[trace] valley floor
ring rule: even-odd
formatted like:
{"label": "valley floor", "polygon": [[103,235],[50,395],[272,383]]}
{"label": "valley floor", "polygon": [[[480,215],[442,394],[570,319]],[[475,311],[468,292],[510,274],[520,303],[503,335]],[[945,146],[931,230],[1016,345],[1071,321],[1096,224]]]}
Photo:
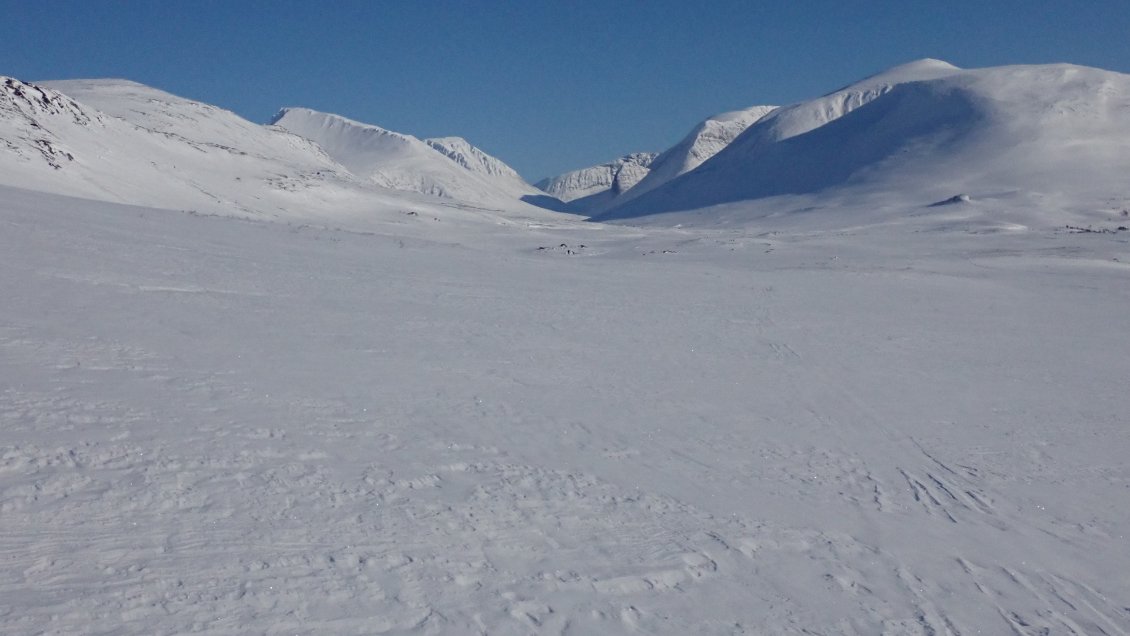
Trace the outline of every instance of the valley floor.
{"label": "valley floor", "polygon": [[800,634],[1130,634],[1130,322],[1130,255],[1126,233],[916,231],[903,226],[810,234],[623,228],[580,223],[443,232],[441,221],[411,218],[412,232],[385,226],[346,231],[116,206],[4,189],[0,210],[0,627],[4,634]]}

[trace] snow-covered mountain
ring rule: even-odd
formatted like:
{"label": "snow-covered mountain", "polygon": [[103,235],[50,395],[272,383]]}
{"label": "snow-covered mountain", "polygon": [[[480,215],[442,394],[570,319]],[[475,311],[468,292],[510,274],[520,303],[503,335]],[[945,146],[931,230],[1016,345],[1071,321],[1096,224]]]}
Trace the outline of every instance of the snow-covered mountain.
{"label": "snow-covered mountain", "polygon": [[759,105],[740,110],[714,115],[695,126],[679,143],[660,154],[650,165],[647,174],[635,187],[623,192],[612,201],[612,205],[619,205],[656,188],[694,169],[728,145],[751,125],[776,109],[772,106]]}
{"label": "snow-covered mountain", "polygon": [[61,169],[63,164],[75,161],[75,155],[65,147],[59,137],[41,125],[39,119],[57,122],[63,125],[81,127],[103,127],[105,122],[99,113],[89,111],[77,102],[58,92],[5,77],[0,84],[0,124],[3,128],[5,149],[20,161],[37,164],[40,159],[53,169]]}
{"label": "snow-covered mountain", "polygon": [[171,94],[161,90],[131,81],[118,79],[82,79],[42,82],[43,86],[56,90],[102,113],[129,123],[140,129],[182,142],[202,150],[215,149],[265,160],[295,160],[308,161],[311,155],[324,164],[328,158],[318,148],[292,135],[280,134],[219,107]]}
{"label": "snow-covered mountain", "polygon": [[[76,136],[76,131],[101,130],[108,126],[101,114],[56,91],[3,76],[0,80],[0,138],[4,152],[0,157],[5,169],[0,174],[4,184],[34,186],[41,180],[49,183],[54,172],[75,166],[77,149],[64,141],[64,137]],[[74,181],[73,175],[68,174],[68,178],[54,178],[56,182]],[[82,184],[74,183],[71,188],[80,189]],[[81,137],[90,133],[77,133]],[[49,176],[42,179],[41,174]]]}
{"label": "snow-covered mountain", "polygon": [[501,177],[522,183],[524,188],[530,188],[516,171],[499,159],[488,154],[471,144],[465,138],[454,136],[449,137],[429,138],[422,140],[428,145],[469,171],[495,177]]}
{"label": "snow-covered mountain", "polygon": [[89,80],[50,82],[35,85],[4,77],[0,83],[0,184],[119,203],[252,216],[310,216],[349,199],[365,198],[369,209],[377,205],[413,207],[413,201],[395,200],[386,193],[359,182],[314,144],[296,135],[252,123],[230,112],[125,80]]}
{"label": "snow-covered mountain", "polygon": [[[411,163],[412,156],[425,157],[416,180],[432,187],[391,188],[395,180],[374,181],[355,164],[346,167],[315,142],[279,127],[255,124],[231,112],[130,81],[114,79],[56,81],[31,84],[11,78],[0,78],[0,184],[104,201],[230,215],[310,219],[367,215],[394,218],[413,211],[431,218],[492,217],[492,223],[510,216],[537,217],[545,212],[519,200],[525,196],[545,206],[545,195],[527,184],[501,162],[458,139],[436,140],[453,158],[416,139],[389,133],[413,151],[397,174],[404,179],[421,165]],[[420,194],[436,194],[438,189],[458,196],[454,202]]]}
{"label": "snow-covered mountain", "polygon": [[[622,219],[741,201],[757,201],[762,213],[819,208],[850,198],[867,205],[890,204],[917,207],[964,194],[972,201],[1004,196],[1070,201],[1083,208],[1126,195],[1125,175],[1130,173],[1130,75],[1071,65],[1017,66],[964,70],[936,60],[923,60],[886,71],[817,99],[778,109],[755,123],[723,150],[694,170],[601,215],[600,219]],[[740,220],[744,213],[732,210],[726,213]]]}
{"label": "snow-covered mountain", "polygon": [[638,219],[660,213],[692,210],[697,221],[738,223],[797,210],[833,208],[850,223],[869,222],[867,214],[904,214],[940,201],[955,200],[955,205],[922,214],[992,216],[995,203],[1008,197],[1011,210],[1030,209],[1029,217],[1010,220],[1014,224],[1075,222],[1089,211],[1120,211],[1130,206],[1124,175],[1130,173],[1130,75],[1071,65],[1017,66],[964,70],[938,60],[923,60],[890,69],[818,98],[780,108],[757,107],[709,118],[664,154],[639,153],[530,185],[502,162],[456,136],[426,140],[299,107],[282,110],[274,125],[258,125],[225,110],[124,80],[75,80],[36,85],[0,77],[0,183],[68,195],[148,206],[256,216],[372,214],[374,210],[477,209],[529,216],[567,200],[569,209],[602,220]]}
{"label": "snow-covered mountain", "polygon": [[412,136],[351,120],[341,116],[302,108],[284,108],[272,121],[273,125],[313,141],[356,176],[373,182],[383,187],[474,203],[495,205],[515,202],[526,196],[543,194],[522,180],[513,169],[458,137],[439,138],[425,141]]}
{"label": "snow-covered mountain", "polygon": [[577,211],[595,214],[634,198],[692,170],[730,143],[749,126],[776,108],[772,106],[754,106],[746,109],[718,114],[701,122],[676,145],[661,153],[633,153],[611,162],[574,171],[541,181],[536,186],[562,201],[572,202],[571,208]]}
{"label": "snow-covered mountain", "polygon": [[626,155],[607,163],[571,171],[557,176],[544,179],[534,185],[551,196],[564,202],[571,203],[573,208],[579,211],[588,211],[599,209],[610,200],[629,190],[645,178],[653,161],[658,157],[658,153],[639,152]]}

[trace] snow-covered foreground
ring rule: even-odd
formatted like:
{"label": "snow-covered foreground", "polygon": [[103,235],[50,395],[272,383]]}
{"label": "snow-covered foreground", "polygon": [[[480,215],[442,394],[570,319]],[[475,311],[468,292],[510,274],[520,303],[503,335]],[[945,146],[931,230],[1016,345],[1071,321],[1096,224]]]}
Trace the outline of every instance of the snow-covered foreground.
{"label": "snow-covered foreground", "polygon": [[644,230],[569,223],[442,234],[443,222],[421,219],[414,239],[390,225],[343,231],[127,207],[3,189],[0,204],[0,628],[4,634],[552,634],[651,633],[1130,634],[1130,435],[1128,235],[1036,231],[975,234],[896,224],[863,230],[757,235],[754,230]]}

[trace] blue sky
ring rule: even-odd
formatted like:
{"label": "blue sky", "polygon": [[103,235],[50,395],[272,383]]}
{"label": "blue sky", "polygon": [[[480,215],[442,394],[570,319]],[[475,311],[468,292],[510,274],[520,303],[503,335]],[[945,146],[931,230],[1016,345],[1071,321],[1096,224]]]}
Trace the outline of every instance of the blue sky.
{"label": "blue sky", "polygon": [[444,2],[427,0],[383,2],[210,0],[187,2],[136,1],[0,0],[6,28],[0,43],[0,73],[29,80],[89,77],[124,77],[232,110],[254,121],[266,121],[282,106],[308,106],[419,136],[461,135],[511,164],[530,180],[599,162],[630,151],[663,150],[709,114],[756,104],[783,104],[818,95],[885,68],[922,57],[937,57],[965,67],[1020,63],[1072,62],[1130,73],[1130,4],[1127,0],[1051,1],[972,1],[772,2],[714,0],[703,5],[686,1]]}

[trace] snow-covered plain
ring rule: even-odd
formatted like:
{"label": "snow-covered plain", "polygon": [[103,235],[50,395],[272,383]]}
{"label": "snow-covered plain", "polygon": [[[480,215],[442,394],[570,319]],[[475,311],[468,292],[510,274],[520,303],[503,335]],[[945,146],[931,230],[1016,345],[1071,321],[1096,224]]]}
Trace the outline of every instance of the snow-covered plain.
{"label": "snow-covered plain", "polygon": [[[2,634],[1130,634],[1130,394],[1129,390],[1130,231],[1119,231],[1130,191],[1095,201],[987,191],[932,207],[934,193],[871,191],[866,204],[837,193],[802,211],[747,202],[645,217],[646,227],[592,223],[519,204],[494,208],[366,187],[338,161],[296,137],[168,97],[158,100],[161,114],[84,114],[77,129],[8,123],[0,213],[0,628]],[[95,160],[99,148],[118,155],[144,137],[137,119],[160,134],[161,181],[126,183],[129,171]],[[151,206],[178,196],[185,183],[222,195],[171,210],[121,204],[132,196]],[[262,157],[188,138],[223,129],[262,145]],[[36,138],[75,156],[44,168]],[[274,174],[298,167],[306,177],[292,189],[274,189]],[[192,161],[238,171],[239,181],[185,168]],[[150,92],[124,83],[120,90],[154,100]],[[34,104],[71,108],[60,95]],[[183,131],[173,119],[198,113]],[[117,157],[141,170],[145,158]]]}

